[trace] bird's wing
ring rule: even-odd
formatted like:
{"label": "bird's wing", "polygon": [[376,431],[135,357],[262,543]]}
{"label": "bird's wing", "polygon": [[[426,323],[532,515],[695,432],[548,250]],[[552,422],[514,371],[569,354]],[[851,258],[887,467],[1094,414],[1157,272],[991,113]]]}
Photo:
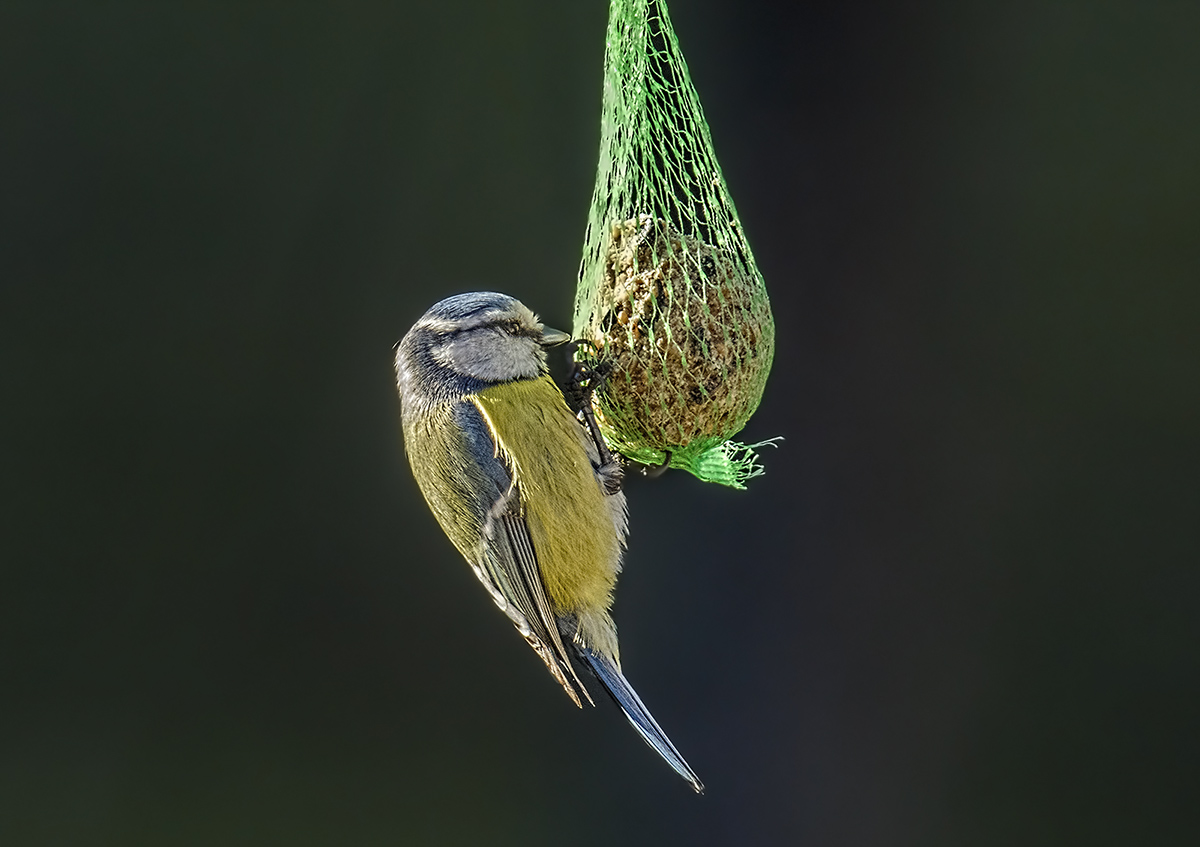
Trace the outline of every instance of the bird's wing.
{"label": "bird's wing", "polygon": [[477,551],[467,559],[497,605],[507,615],[576,705],[581,705],[578,691],[591,703],[590,696],[573,669],[540,574],[537,555],[522,508],[520,488],[480,411],[469,401],[454,406],[457,429],[464,437],[464,455],[471,456],[484,478],[476,488],[484,517]]}

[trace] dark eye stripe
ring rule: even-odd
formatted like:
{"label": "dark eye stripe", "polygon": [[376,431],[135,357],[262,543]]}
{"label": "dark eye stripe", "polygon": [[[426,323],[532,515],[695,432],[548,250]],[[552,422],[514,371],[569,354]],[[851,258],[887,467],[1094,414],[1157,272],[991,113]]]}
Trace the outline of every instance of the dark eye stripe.
{"label": "dark eye stripe", "polygon": [[520,320],[509,318],[498,318],[455,328],[426,328],[436,343],[443,343],[462,334],[482,330],[499,330],[515,337],[523,337],[538,340],[543,339],[543,334],[535,328],[530,327]]}
{"label": "dark eye stripe", "polygon": [[539,339],[543,336],[536,329],[528,327],[521,321],[513,319],[505,319],[489,324],[488,326],[500,329],[516,337],[523,337],[535,339]]}

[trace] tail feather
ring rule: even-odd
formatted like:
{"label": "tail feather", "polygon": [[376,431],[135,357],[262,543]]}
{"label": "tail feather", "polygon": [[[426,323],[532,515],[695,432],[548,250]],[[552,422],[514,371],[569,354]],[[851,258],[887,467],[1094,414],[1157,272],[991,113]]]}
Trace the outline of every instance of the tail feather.
{"label": "tail feather", "polygon": [[704,786],[661,728],[611,658],[577,644],[577,648],[581,657],[620,707],[631,724],[651,747],[656,750],[673,769],[689,782],[697,793],[703,793]]}

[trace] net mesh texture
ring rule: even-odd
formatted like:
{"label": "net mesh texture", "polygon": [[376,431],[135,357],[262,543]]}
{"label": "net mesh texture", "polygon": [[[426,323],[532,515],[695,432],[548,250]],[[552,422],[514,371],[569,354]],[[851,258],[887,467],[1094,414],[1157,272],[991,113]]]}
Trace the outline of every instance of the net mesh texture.
{"label": "net mesh texture", "polygon": [[642,465],[681,468],[702,479],[739,488],[763,471],[754,448],[728,440],[742,429],[760,402],[773,358],[774,328],[768,296],[713,151],[710,134],[663,0],[611,0],[606,40],[600,153],[576,294],[573,332],[581,342],[576,357],[602,375],[592,403],[602,433],[614,450]]}

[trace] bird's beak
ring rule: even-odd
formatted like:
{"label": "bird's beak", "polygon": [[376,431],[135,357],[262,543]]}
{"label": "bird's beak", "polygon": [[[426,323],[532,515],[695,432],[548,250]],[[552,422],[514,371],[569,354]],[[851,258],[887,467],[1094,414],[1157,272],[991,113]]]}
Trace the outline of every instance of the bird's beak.
{"label": "bird's beak", "polygon": [[556,329],[543,326],[543,335],[541,343],[544,347],[551,347],[563,344],[569,342],[571,338],[570,334]]}

